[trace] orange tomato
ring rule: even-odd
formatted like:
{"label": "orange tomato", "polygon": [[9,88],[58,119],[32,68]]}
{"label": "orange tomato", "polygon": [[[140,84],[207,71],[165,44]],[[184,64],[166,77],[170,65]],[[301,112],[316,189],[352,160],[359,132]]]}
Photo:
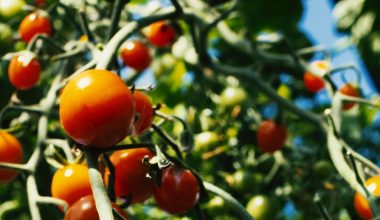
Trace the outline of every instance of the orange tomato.
{"label": "orange tomato", "polygon": [[134,134],[138,135],[142,133],[148,129],[151,126],[153,118],[153,114],[154,114],[152,105],[149,99],[144,93],[137,91],[135,91],[133,95],[134,101],[135,103],[136,113],[134,124]]}
{"label": "orange tomato", "polygon": [[[368,220],[373,218],[373,215],[371,210],[370,205],[366,198],[361,195],[362,194],[356,193],[355,192],[354,201],[354,207],[358,215],[364,220]],[[372,195],[376,196],[380,196],[380,176],[374,176],[370,178],[365,182],[365,184],[367,189]]]}
{"label": "orange tomato", "polygon": [[89,177],[88,168],[86,165],[78,164],[70,164],[56,171],[53,177],[51,185],[51,191],[52,197],[61,199],[67,202],[70,206],[82,197],[87,195],[92,194],[91,184]]}
{"label": "orange tomato", "polygon": [[22,40],[27,43],[36,35],[39,34],[44,34],[48,36],[52,35],[53,30],[52,25],[49,19],[46,15],[41,12],[33,12],[26,16],[22,21],[19,27],[19,33]]}
{"label": "orange tomato", "polygon": [[64,129],[73,140],[85,146],[98,147],[108,147],[114,145],[126,137],[131,128],[132,121],[134,113],[134,105],[132,95],[129,89],[122,80],[122,79],[112,72],[105,70],[97,70],[93,69],[84,72],[75,77],[65,86],[61,96],[59,113],[61,123]]}
{"label": "orange tomato", "polygon": [[170,45],[175,40],[176,34],[176,33],[173,27],[172,27],[164,21],[159,21],[152,24],[146,28],[146,35],[149,40],[151,44],[157,47],[165,47]]}
{"label": "orange tomato", "polygon": [[33,54],[24,53],[26,54],[21,54],[13,57],[10,62],[8,68],[8,76],[9,80],[14,87],[21,90],[25,90],[34,87],[38,82],[40,78],[41,68],[40,63],[35,59]]}
{"label": "orange tomato", "polygon": [[[0,131],[0,162],[15,163],[19,163],[19,164],[23,162],[23,150],[21,145],[17,138],[11,134],[4,131]],[[0,183],[7,183],[13,180],[19,174],[16,172],[3,169],[0,169]]]}

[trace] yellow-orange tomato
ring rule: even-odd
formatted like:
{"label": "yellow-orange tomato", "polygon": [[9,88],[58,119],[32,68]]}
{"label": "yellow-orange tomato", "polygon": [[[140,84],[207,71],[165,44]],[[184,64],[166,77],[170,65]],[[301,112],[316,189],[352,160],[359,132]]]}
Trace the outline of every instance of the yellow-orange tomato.
{"label": "yellow-orange tomato", "polygon": [[141,134],[145,131],[151,126],[153,119],[153,115],[154,113],[152,105],[148,97],[144,93],[137,91],[135,91],[133,95],[134,100],[135,104],[136,115],[133,127],[134,129],[134,134],[139,135]]}
{"label": "yellow-orange tomato", "polygon": [[[360,194],[359,193],[355,193],[354,200],[354,206],[357,213],[363,220],[367,220],[372,219],[373,215],[371,209],[370,210],[370,205],[366,198],[364,197]],[[374,176],[368,179],[365,183],[367,189],[372,195],[376,196],[380,196],[380,175],[378,176]]]}
{"label": "yellow-orange tomato", "polygon": [[118,75],[106,70],[97,70],[93,69],[84,72],[73,78],[65,87],[62,93],[60,101],[60,107],[59,111],[61,123],[64,129],[73,140],[85,146],[100,147],[106,147],[114,145],[126,137],[131,128],[132,121],[134,113],[134,104],[132,95],[129,89]]}
{"label": "yellow-orange tomato", "polygon": [[[4,131],[0,131],[0,162],[15,163],[22,163],[23,161],[23,151],[22,147],[20,143],[16,137]],[[0,169],[0,183],[7,183],[13,180],[18,174],[17,172],[8,170]]]}
{"label": "yellow-orange tomato", "polygon": [[70,164],[56,171],[53,177],[51,185],[51,191],[52,197],[61,199],[67,202],[70,206],[82,197],[87,195],[92,194],[91,185],[87,166],[79,164]]}
{"label": "yellow-orange tomato", "polygon": [[13,57],[10,62],[8,68],[8,76],[9,80],[14,87],[21,90],[25,90],[31,88],[37,84],[40,78],[41,67],[39,62],[34,58],[32,54],[22,54]]}
{"label": "yellow-orange tomato", "polygon": [[48,17],[42,13],[40,12],[33,12],[25,17],[22,21],[19,27],[19,33],[22,40],[27,43],[35,36],[38,34],[43,34],[49,36],[52,34],[53,30],[52,25]]}

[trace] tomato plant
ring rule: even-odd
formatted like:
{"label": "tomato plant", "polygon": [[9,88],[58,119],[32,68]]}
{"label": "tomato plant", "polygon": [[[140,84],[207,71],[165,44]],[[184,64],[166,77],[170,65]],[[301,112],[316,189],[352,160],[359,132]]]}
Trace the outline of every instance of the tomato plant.
{"label": "tomato plant", "polygon": [[36,59],[34,54],[28,53],[25,52],[19,55],[14,56],[11,60],[8,67],[8,76],[9,80],[14,87],[18,89],[23,90],[29,89],[35,86],[38,82],[40,78],[41,72],[41,67],[39,61]]}
{"label": "tomato plant", "polygon": [[[64,220],[99,220],[99,217],[95,204],[94,196],[91,194],[92,195],[88,195],[81,198],[77,201],[69,208],[65,214]],[[118,206],[116,204],[112,204],[112,207],[117,210],[120,215],[122,216],[127,220],[129,219],[128,214]]]}
{"label": "tomato plant", "polygon": [[171,166],[164,170],[161,182],[161,186],[155,186],[154,191],[154,197],[156,201],[158,206],[162,209],[172,214],[179,214],[188,212],[192,208],[193,208],[198,201],[200,194],[200,189],[198,181],[194,175],[190,170],[180,168],[175,166]]}
{"label": "tomato plant", "polygon": [[[346,83],[339,89],[339,93],[340,92],[345,95],[355,97],[359,97],[359,95],[356,89],[352,84]],[[350,102],[343,104],[343,110],[348,110],[355,106],[355,103],[351,102]]]}
{"label": "tomato plant", "polygon": [[153,183],[150,179],[147,178],[147,174],[149,170],[147,166],[143,164],[143,160],[146,156],[149,159],[153,157],[153,153],[147,148],[139,148],[137,149],[130,149],[126,150],[118,151],[112,154],[110,158],[115,168],[115,190],[116,196],[121,197],[131,197],[133,203],[142,203],[152,195]]}
{"label": "tomato plant", "polygon": [[86,165],[78,164],[69,164],[60,169],[56,171],[53,177],[51,185],[51,193],[53,197],[61,199],[67,202],[70,206],[82,197],[87,195],[92,194],[91,184],[89,177],[88,169]]}
{"label": "tomato plant", "polygon": [[151,102],[148,97],[143,93],[138,91],[134,91],[133,97],[135,105],[135,115],[134,126],[133,124],[134,131],[133,133],[137,135],[141,134],[145,131],[151,126],[153,119],[153,115],[154,113],[153,108]]}
{"label": "tomato plant", "polygon": [[279,124],[272,120],[266,120],[261,123],[258,128],[257,133],[257,143],[260,149],[264,152],[272,153],[276,151],[281,149],[283,147],[287,137],[287,130],[283,125]]}
{"label": "tomato plant", "polygon": [[132,95],[129,89],[119,76],[109,71],[92,69],[81,73],[75,77],[65,86],[61,96],[59,113],[62,126],[71,138],[82,145],[98,147],[108,147],[117,143],[126,137],[130,129],[134,113],[134,105]]}
{"label": "tomato plant", "polygon": [[45,13],[38,11],[39,12],[34,12],[28,15],[24,18],[20,24],[19,28],[19,32],[21,39],[25,42],[29,42],[35,36],[38,34],[43,34],[48,36],[52,35],[53,29],[51,22],[47,15]]}
{"label": "tomato plant", "polygon": [[145,69],[150,65],[151,61],[151,57],[149,51],[149,49],[141,42],[136,40],[134,41],[127,41],[123,46],[120,54],[124,64],[136,70],[141,71]]}
{"label": "tomato plant", "polygon": [[271,200],[268,196],[264,195],[256,195],[249,199],[246,207],[248,211],[252,216],[253,217],[258,220],[269,220],[274,219],[277,213],[276,210],[276,206],[275,202]]}
{"label": "tomato plant", "polygon": [[[363,220],[368,220],[373,218],[373,214],[371,210],[370,205],[366,198],[361,195],[362,194],[356,193],[355,192],[354,201],[354,206],[357,213]],[[366,187],[369,192],[370,193],[375,196],[380,196],[380,176],[374,176],[370,178],[365,182]]]}
{"label": "tomato plant", "polygon": [[166,21],[160,21],[152,24],[146,28],[146,32],[145,34],[149,40],[151,44],[157,47],[165,47],[171,45],[175,39],[176,35],[176,33],[173,27],[169,25]]}
{"label": "tomato plant", "polygon": [[[23,151],[21,143],[20,143],[16,137],[9,133],[4,131],[0,130],[0,162],[15,163],[22,163],[23,161]],[[18,174],[18,172],[14,171],[10,171],[2,169],[0,169],[0,183],[7,183],[13,180]]]}

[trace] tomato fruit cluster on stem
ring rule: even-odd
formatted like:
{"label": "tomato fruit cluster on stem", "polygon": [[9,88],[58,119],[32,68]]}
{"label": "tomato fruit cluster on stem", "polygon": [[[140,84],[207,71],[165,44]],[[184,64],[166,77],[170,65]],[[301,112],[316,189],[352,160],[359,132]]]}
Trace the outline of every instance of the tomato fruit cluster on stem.
{"label": "tomato fruit cluster on stem", "polygon": [[276,151],[281,149],[283,147],[287,137],[287,130],[283,125],[279,124],[272,120],[266,120],[261,123],[257,131],[257,143],[260,149],[264,152],[268,153],[272,153]]}
{"label": "tomato fruit cluster on stem", "polygon": [[48,16],[39,11],[30,14],[25,17],[22,21],[19,27],[19,33],[22,40],[27,43],[35,36],[38,34],[43,34],[48,36],[52,36],[53,29],[52,25]]}
{"label": "tomato fruit cluster on stem", "polygon": [[60,99],[60,107],[59,111],[61,123],[64,129],[73,140],[85,146],[100,147],[108,147],[114,145],[126,137],[130,131],[135,111],[132,94],[121,78],[112,72],[105,70],[97,70],[93,69],[81,73],[75,77],[65,86]]}
{"label": "tomato fruit cluster on stem", "polygon": [[[0,130],[0,162],[15,163],[19,163],[19,164],[23,162],[23,151],[21,143],[20,143],[16,137],[11,134],[7,132],[3,131]],[[12,171],[8,170],[0,169],[0,183],[7,183],[15,179],[18,174],[16,171]]]}
{"label": "tomato fruit cluster on stem", "polygon": [[154,193],[154,197],[159,207],[169,213],[174,214],[178,214],[185,213],[195,206],[198,201],[200,194],[200,189],[198,181],[194,175],[190,170],[184,169],[175,166],[171,166],[163,170],[163,174],[161,184],[161,186],[155,186]]}
{"label": "tomato fruit cluster on stem", "polygon": [[[369,220],[373,218],[373,214],[371,210],[370,205],[366,198],[360,194],[359,193],[355,193],[354,200],[354,207],[358,215],[364,220]],[[367,190],[374,196],[380,196],[380,176],[374,176],[370,178],[365,182],[365,183]]]}
{"label": "tomato fruit cluster on stem", "polygon": [[120,54],[124,64],[138,71],[142,71],[143,70],[149,66],[151,62],[151,57],[148,49],[142,42],[138,41],[134,40],[136,41],[129,41],[125,43],[122,49]]}
{"label": "tomato fruit cluster on stem", "polygon": [[[99,216],[95,205],[95,200],[93,195],[91,194],[92,195],[88,195],[81,198],[72,205],[65,214],[64,220],[99,220]],[[122,216],[127,220],[129,219],[128,214],[121,209],[120,207],[113,203],[112,208],[114,209]]]}
{"label": "tomato fruit cluster on stem", "polygon": [[14,56],[11,60],[8,67],[8,77],[11,83],[14,87],[18,89],[23,90],[29,89],[35,86],[38,82],[40,78],[41,72],[41,68],[40,64],[33,54],[29,53],[25,53],[18,55]]}
{"label": "tomato fruit cluster on stem", "polygon": [[154,156],[152,152],[147,148],[139,148],[135,149],[131,149],[123,150],[115,152],[111,155],[110,159],[115,168],[115,183],[114,187],[117,198],[118,197],[132,198],[132,203],[140,203],[151,197],[154,184],[147,176],[149,169],[146,165],[143,164],[143,160],[146,156],[148,160]]}
{"label": "tomato fruit cluster on stem", "polygon": [[56,171],[53,177],[51,185],[51,193],[54,198],[58,198],[63,200],[67,202],[70,207],[73,204],[82,197],[87,195],[92,194],[91,184],[89,177],[88,169],[86,165],[78,164],[70,164]]}

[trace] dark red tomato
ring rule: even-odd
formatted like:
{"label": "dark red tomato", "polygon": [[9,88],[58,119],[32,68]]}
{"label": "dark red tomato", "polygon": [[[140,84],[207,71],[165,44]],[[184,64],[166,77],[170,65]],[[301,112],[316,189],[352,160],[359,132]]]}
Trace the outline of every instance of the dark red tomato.
{"label": "dark red tomato", "polygon": [[319,77],[313,74],[306,72],[303,77],[304,83],[305,86],[307,90],[311,92],[316,93],[322,89],[324,88],[324,81]]}
{"label": "dark red tomato", "polygon": [[[68,210],[65,214],[64,220],[99,220],[99,216],[95,205],[95,200],[93,195],[92,194],[83,197],[74,203]],[[117,210],[118,213],[126,219],[128,220],[129,218],[127,213],[118,206],[116,204],[112,204],[112,207]]]}
{"label": "dark red tomato", "polygon": [[161,187],[155,186],[154,197],[159,207],[169,213],[174,214],[179,214],[187,212],[195,206],[198,201],[200,193],[200,189],[198,181],[194,175],[190,170],[180,168],[173,166],[170,167],[165,169],[163,172]]}
{"label": "dark red tomato", "polygon": [[67,202],[70,207],[73,204],[78,200],[84,196],[88,195],[92,193],[91,185],[89,177],[88,168],[86,165],[78,164],[70,164],[56,171],[53,177],[51,185],[51,191],[52,197],[61,199]]}
{"label": "dark red tomato", "polygon": [[136,149],[129,149],[116,152],[112,154],[110,158],[115,168],[115,192],[117,197],[125,197],[132,196],[132,203],[142,203],[152,195],[152,190],[154,185],[152,181],[146,177],[146,176],[149,171],[148,167],[141,162],[146,155],[149,159],[153,157],[153,153],[147,148],[138,148]]}
{"label": "dark red tomato", "polygon": [[151,126],[153,118],[153,108],[151,103],[149,99],[144,93],[137,91],[135,91],[133,96],[135,104],[135,110],[136,112],[134,124],[134,135],[138,135],[142,133],[148,129]]}
{"label": "dark red tomato", "polygon": [[155,23],[154,23],[147,27],[146,31],[146,35],[149,40],[151,44],[157,47],[165,47],[171,45],[175,39],[176,35],[174,28],[164,21],[159,21]]}
{"label": "dark red tomato", "polygon": [[260,149],[264,152],[268,153],[272,153],[276,151],[281,149],[283,147],[287,137],[287,129],[283,126],[281,124],[277,124],[275,121],[271,120],[266,120],[261,123],[257,131],[257,142]]}
{"label": "dark red tomato", "polygon": [[70,137],[77,142],[85,146],[96,147],[108,147],[114,145],[126,137],[131,128],[134,114],[134,106],[132,94],[121,78],[112,72],[105,70],[98,70],[92,69],[79,74],[75,77],[65,86],[60,99],[60,107],[59,111],[61,124]]}
{"label": "dark red tomato", "polygon": [[34,54],[30,53],[24,53],[19,55],[14,56],[11,60],[8,67],[8,76],[9,80],[14,87],[18,89],[23,90],[29,89],[35,86],[38,82],[40,78],[41,68],[40,64],[36,58],[35,60]]}
{"label": "dark red tomato", "polygon": [[148,67],[150,65],[151,61],[151,57],[148,48],[142,43],[138,41],[127,41],[129,42],[125,43],[122,49],[120,54],[124,64],[136,70],[141,71]]}
{"label": "dark red tomato", "polygon": [[[0,162],[15,163],[21,164],[23,161],[23,150],[21,145],[17,138],[11,134],[0,130]],[[0,183],[7,183],[13,180],[19,174],[16,172],[3,169],[0,169]]]}
{"label": "dark red tomato", "polygon": [[[370,205],[366,198],[361,195],[362,194],[356,193],[355,192],[354,201],[354,206],[357,213],[363,220],[369,220],[373,218],[373,215],[371,210]],[[380,176],[374,176],[370,178],[365,182],[366,187],[371,194],[375,196],[380,196]]]}
{"label": "dark red tomato", "polygon": [[[346,83],[339,89],[339,93],[340,92],[345,95],[355,97],[359,97],[359,95],[353,85]],[[355,106],[355,103],[350,102],[343,104],[343,110],[348,110]]]}
{"label": "dark red tomato", "polygon": [[34,12],[26,16],[22,21],[19,27],[19,33],[22,40],[27,43],[36,35],[39,34],[44,34],[48,36],[52,35],[52,25],[47,15],[42,12],[38,11],[40,12]]}

